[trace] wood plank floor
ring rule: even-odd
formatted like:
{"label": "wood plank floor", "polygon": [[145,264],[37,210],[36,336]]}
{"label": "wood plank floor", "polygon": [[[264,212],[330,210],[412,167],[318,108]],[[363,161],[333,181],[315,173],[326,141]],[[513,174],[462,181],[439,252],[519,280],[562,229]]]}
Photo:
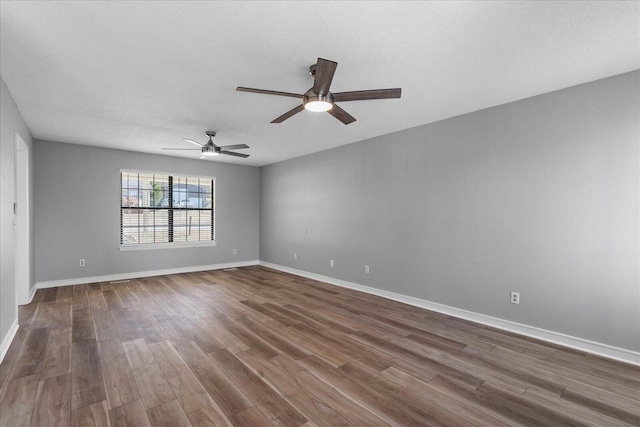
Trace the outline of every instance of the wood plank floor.
{"label": "wood plank floor", "polygon": [[138,279],[122,283],[100,283],[39,290],[31,304],[19,308],[20,327],[0,368],[0,426],[8,426],[401,426],[640,426],[640,368],[601,358],[392,301],[254,265],[228,272],[221,270]]}

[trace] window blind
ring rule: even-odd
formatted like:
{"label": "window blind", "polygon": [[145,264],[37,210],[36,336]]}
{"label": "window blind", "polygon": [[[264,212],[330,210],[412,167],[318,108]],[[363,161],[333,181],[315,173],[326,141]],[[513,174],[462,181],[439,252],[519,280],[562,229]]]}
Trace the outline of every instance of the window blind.
{"label": "window blind", "polygon": [[121,245],[126,246],[164,244],[176,242],[198,242],[215,240],[215,217],[214,213],[215,187],[215,179],[210,177],[185,176],[135,171],[121,171],[121,206],[120,210],[121,220],[120,237]]}

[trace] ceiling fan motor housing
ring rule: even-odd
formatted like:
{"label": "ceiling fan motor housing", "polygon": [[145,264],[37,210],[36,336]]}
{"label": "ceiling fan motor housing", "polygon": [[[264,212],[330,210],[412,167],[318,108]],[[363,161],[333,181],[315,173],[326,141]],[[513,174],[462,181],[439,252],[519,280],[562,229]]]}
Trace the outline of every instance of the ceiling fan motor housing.
{"label": "ceiling fan motor housing", "polygon": [[313,87],[304,94],[303,100],[303,104],[307,110],[308,109],[307,104],[312,103],[328,103],[329,105],[333,105],[333,96],[330,91],[326,94],[321,94],[323,93],[318,94],[313,91]]}
{"label": "ceiling fan motor housing", "polygon": [[213,145],[207,144],[203,146],[201,151],[203,156],[214,156],[219,154],[219,148]]}

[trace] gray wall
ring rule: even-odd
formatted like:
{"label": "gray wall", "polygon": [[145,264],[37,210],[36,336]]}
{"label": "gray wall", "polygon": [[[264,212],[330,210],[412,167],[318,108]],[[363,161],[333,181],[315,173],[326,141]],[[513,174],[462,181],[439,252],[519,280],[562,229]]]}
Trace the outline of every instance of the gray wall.
{"label": "gray wall", "polygon": [[[6,336],[13,322],[17,317],[15,271],[15,255],[16,235],[13,225],[14,221],[13,208],[15,197],[15,133],[17,132],[29,148],[29,153],[32,153],[33,142],[31,134],[3,80],[0,77],[0,203],[0,341]],[[32,253],[30,257],[30,263],[32,271],[30,275],[33,279],[33,216],[31,216],[30,237]],[[30,205],[33,206],[33,191],[30,191],[31,198]],[[33,170],[31,156],[29,170]],[[31,288],[33,284],[20,284]]]}
{"label": "gray wall", "polygon": [[[36,282],[89,277],[234,262],[259,260],[259,168],[163,156],[45,141],[35,141],[35,208]],[[119,169],[128,169],[189,175],[212,176],[216,178],[216,247],[178,248],[120,252]],[[86,259],[86,267],[79,267],[80,258]],[[235,247],[238,251],[237,256],[231,253]]]}
{"label": "gray wall", "polygon": [[[635,351],[640,350],[639,237],[639,71],[622,75],[441,121],[261,168],[261,201],[260,248],[261,260],[381,289]],[[521,305],[509,304],[509,292],[521,292]],[[364,274],[363,265],[370,264],[371,274]],[[335,268],[329,268],[329,259],[335,259]]]}

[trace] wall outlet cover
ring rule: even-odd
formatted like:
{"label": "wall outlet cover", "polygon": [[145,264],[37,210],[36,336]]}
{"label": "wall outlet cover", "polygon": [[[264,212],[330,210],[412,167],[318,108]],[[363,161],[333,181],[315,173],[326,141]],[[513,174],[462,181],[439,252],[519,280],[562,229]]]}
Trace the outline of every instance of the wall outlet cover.
{"label": "wall outlet cover", "polygon": [[517,292],[511,292],[510,297],[510,302],[513,304],[519,304],[520,302],[520,294]]}

